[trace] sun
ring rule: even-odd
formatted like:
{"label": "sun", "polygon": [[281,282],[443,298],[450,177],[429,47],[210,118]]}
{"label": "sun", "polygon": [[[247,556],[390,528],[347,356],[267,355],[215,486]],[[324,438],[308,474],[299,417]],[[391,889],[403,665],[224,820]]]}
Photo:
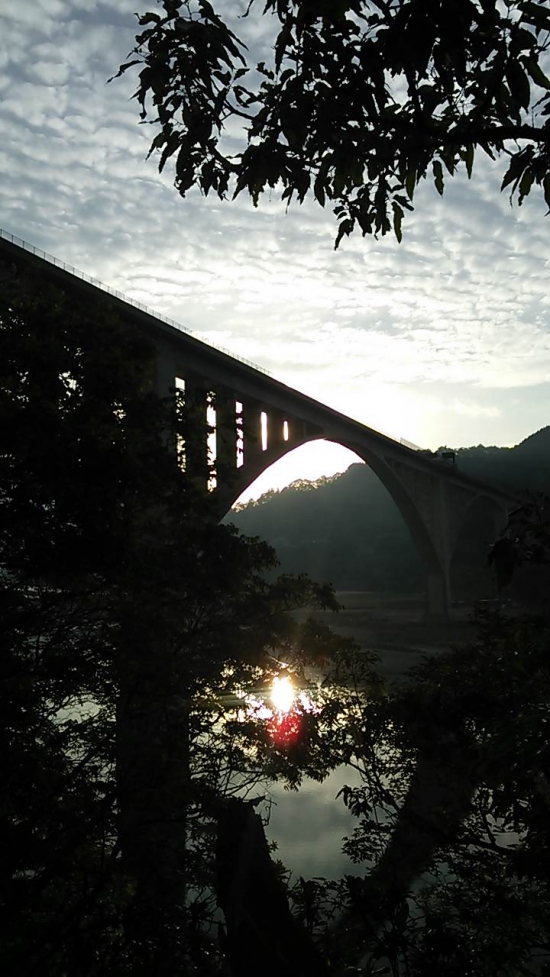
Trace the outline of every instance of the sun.
{"label": "sun", "polygon": [[276,711],[280,713],[285,713],[290,711],[295,699],[295,691],[291,681],[287,675],[276,676],[273,681],[271,692],[271,700]]}

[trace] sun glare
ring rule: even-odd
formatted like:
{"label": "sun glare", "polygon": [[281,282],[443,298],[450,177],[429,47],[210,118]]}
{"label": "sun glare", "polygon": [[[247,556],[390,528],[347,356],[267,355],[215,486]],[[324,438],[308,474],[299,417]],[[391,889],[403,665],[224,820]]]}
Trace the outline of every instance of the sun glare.
{"label": "sun glare", "polygon": [[286,713],[291,709],[295,698],[295,691],[289,676],[276,676],[273,681],[271,692],[271,700],[276,710],[281,713]]}

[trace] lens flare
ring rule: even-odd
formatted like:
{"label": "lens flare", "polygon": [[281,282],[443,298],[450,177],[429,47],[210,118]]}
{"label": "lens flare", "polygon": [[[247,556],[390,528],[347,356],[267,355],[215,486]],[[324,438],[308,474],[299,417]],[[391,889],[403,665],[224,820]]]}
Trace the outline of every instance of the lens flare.
{"label": "lens flare", "polygon": [[277,712],[282,713],[286,713],[290,711],[293,705],[295,698],[295,691],[289,677],[285,675],[283,676],[276,676],[273,681],[271,692],[271,700]]}
{"label": "lens flare", "polygon": [[272,718],[268,726],[272,740],[275,746],[280,749],[288,749],[296,745],[300,738],[303,724],[303,717],[299,714],[291,711],[287,713],[275,713]]}

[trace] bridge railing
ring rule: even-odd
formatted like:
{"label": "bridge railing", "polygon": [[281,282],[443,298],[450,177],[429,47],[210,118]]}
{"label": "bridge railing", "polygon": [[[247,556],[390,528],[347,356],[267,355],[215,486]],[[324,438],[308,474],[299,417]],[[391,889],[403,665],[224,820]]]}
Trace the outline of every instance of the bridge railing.
{"label": "bridge railing", "polygon": [[[177,321],[156,311],[119,291],[92,277],[43,250],[0,228],[0,237],[26,251],[35,255],[53,265],[115,297],[128,304],[194,338],[267,376],[272,377],[271,373],[261,366],[223,347],[213,343],[205,337],[187,328]],[[416,451],[420,450],[418,446],[402,438],[397,438],[379,429],[372,428],[411,449]]]}
{"label": "bridge railing", "polygon": [[41,258],[49,263],[90,284],[165,323],[219,351],[268,376],[272,376],[267,369],[227,349],[212,342],[205,337],[187,328],[177,321],[129,297],[123,293],[88,275],[43,250],[38,248],[0,228],[0,237],[14,244],[18,247]]}

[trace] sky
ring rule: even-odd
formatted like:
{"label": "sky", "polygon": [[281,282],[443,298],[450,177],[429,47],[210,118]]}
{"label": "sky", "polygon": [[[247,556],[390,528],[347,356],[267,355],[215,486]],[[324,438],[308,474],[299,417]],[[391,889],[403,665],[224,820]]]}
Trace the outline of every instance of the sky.
{"label": "sky", "polygon": [[[336,225],[331,212],[312,201],[287,210],[274,193],[255,209],[247,197],[221,202],[193,191],[182,201],[168,171],[159,176],[154,156],[145,161],[154,128],[139,124],[138,102],[131,99],[138,78],[130,73],[106,85],[131,50],[138,25],[133,11],[157,10],[154,0],[2,0],[0,14],[0,227],[182,324],[205,339],[262,366],[280,380],[374,428],[422,447],[515,444],[550,422],[549,221],[541,194],[536,189],[520,209],[498,192],[505,164],[477,157],[471,182],[464,175],[448,182],[442,199],[427,182],[415,194],[416,211],[403,223],[403,240],[354,236],[333,250]],[[313,478],[344,469],[355,458],[340,447],[323,443],[303,447],[265,474],[249,496],[300,477]],[[259,16],[241,22],[249,43],[268,45],[270,24]],[[234,14],[245,10],[247,0],[224,0]]]}

